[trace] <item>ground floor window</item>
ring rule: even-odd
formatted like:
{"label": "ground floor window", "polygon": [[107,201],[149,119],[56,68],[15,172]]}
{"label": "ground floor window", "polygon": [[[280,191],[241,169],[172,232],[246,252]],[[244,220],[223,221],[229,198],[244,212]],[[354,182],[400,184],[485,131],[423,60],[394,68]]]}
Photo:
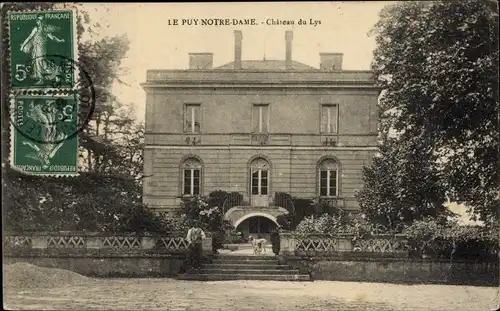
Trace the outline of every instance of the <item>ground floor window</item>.
{"label": "ground floor window", "polygon": [[194,158],[189,158],[184,162],[183,167],[183,195],[200,195],[201,191],[201,173],[202,167],[200,161]]}
{"label": "ground floor window", "polygon": [[337,164],[334,160],[330,159],[326,159],[320,163],[319,170],[319,195],[323,197],[327,197],[338,196],[338,168]]}

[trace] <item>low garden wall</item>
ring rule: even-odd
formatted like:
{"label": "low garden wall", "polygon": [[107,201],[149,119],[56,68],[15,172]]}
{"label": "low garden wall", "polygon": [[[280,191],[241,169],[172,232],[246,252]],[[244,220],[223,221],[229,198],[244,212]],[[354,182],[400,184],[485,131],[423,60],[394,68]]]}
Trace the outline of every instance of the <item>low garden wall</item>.
{"label": "low garden wall", "polygon": [[[3,241],[4,263],[26,262],[45,267],[51,267],[71,270],[84,275],[104,277],[163,276],[174,276],[178,273],[180,266],[186,255],[188,244],[182,233],[172,233],[164,235],[110,234],[102,233],[68,232],[47,232],[25,233],[4,232]],[[209,258],[212,254],[212,239],[209,237],[203,240],[203,251]]]}
{"label": "low garden wall", "polygon": [[352,236],[318,236],[298,237],[291,233],[281,233],[279,257],[280,261],[299,269],[304,273],[309,273],[314,280],[354,281],[367,282],[416,283],[459,284],[491,286],[499,286],[499,259],[468,261],[448,259],[444,260],[415,258],[409,254],[404,236],[397,236],[379,235],[364,239],[356,239]]}
{"label": "low garden wall", "polygon": [[[500,274],[498,260],[464,261],[450,259],[444,260],[436,260],[417,258],[409,255],[404,236],[376,236],[366,239],[353,240],[353,236],[310,236],[301,238],[286,232],[280,234],[279,260],[299,269],[304,273],[308,273],[316,280],[389,282],[398,283],[429,283],[498,286]],[[84,275],[103,277],[167,277],[177,275],[181,264],[185,257],[188,244],[182,233],[174,233],[158,235],[116,234],[73,232],[47,232],[25,233],[4,232],[3,241],[4,263],[27,262],[41,266],[68,269]],[[209,260],[212,255],[212,238],[203,239],[203,249]]]}

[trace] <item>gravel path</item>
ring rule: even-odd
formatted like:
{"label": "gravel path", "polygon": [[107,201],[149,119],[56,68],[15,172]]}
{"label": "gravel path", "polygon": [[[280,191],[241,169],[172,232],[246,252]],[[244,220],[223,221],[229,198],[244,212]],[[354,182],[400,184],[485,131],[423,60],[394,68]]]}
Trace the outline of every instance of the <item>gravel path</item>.
{"label": "gravel path", "polygon": [[4,286],[4,306],[9,309],[26,310],[167,310],[246,311],[253,310],[302,311],[369,310],[373,311],[392,310],[434,310],[438,311],[451,310],[477,311],[492,310],[499,306],[499,296],[497,288],[435,285],[416,285],[410,286],[373,283],[327,282],[319,281],[308,283],[278,282],[270,281],[242,281],[208,282],[180,281],[169,279],[97,279],[86,284],[68,285],[46,288],[28,288]]}

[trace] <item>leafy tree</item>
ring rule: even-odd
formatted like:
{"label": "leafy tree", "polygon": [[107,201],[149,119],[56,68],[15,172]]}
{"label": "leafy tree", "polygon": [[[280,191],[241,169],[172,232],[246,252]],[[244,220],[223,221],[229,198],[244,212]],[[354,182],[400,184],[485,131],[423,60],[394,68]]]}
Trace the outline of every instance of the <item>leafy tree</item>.
{"label": "leafy tree", "polygon": [[226,200],[229,195],[229,193],[225,191],[221,190],[217,190],[212,192],[208,195],[207,200],[208,207],[219,207],[222,211],[222,207],[223,207]]}
{"label": "leafy tree", "polygon": [[227,197],[235,193],[230,193],[220,190],[211,192],[206,198],[197,197],[184,199],[181,205],[185,227],[190,227],[196,223],[203,229],[212,234],[212,251],[218,254],[218,250],[223,248],[223,243],[226,237],[226,233],[234,229],[230,222],[224,219],[223,209],[222,207]]}
{"label": "leafy tree", "polygon": [[233,228],[228,221],[224,220],[224,216],[222,212],[222,208],[217,205],[211,204],[207,202],[214,202],[224,191],[216,191],[211,193],[208,198],[197,197],[184,199],[181,205],[183,215],[187,226],[191,226],[196,222],[201,228],[210,232],[224,232]]}
{"label": "leafy tree", "polygon": [[124,83],[119,79],[124,70],[121,66],[121,61],[125,56],[129,48],[129,41],[126,36],[117,36],[96,41],[90,40],[79,44],[80,63],[92,79],[92,83],[95,93],[95,109],[89,122],[79,136],[81,149],[80,158],[84,170],[92,172],[112,173],[116,174],[123,173],[136,177],[142,172],[142,143],[144,132],[143,125],[136,123],[132,104],[126,105],[122,103],[110,92],[114,82]]}
{"label": "leafy tree", "polygon": [[[144,205],[140,194],[140,186],[132,179],[121,176],[106,176],[96,173],[83,173],[77,177],[69,179],[50,177],[42,179],[36,176],[29,176],[7,169],[10,178],[8,182],[9,191],[5,191],[4,216],[6,229],[18,231],[56,231],[61,230],[82,231],[119,232],[153,232],[160,233],[178,229],[178,224],[172,219],[163,214],[155,212]],[[24,196],[19,196],[20,192]]]}
{"label": "leafy tree", "polygon": [[[413,153],[409,154],[400,146],[404,143],[393,139],[385,138],[379,149],[379,153],[373,160],[371,167],[363,167],[363,175],[364,187],[356,194],[359,202],[361,211],[367,221],[377,225],[389,232],[401,232],[405,226],[427,217],[435,218],[442,221],[452,214],[444,207],[445,199],[445,191],[440,182],[439,174],[432,163],[432,158],[422,149],[415,149]],[[413,149],[409,145],[405,148]]]}
{"label": "leafy tree", "polygon": [[[474,1],[403,2],[390,5],[383,10],[373,32],[376,36],[377,47],[374,53],[373,68],[378,85],[383,89],[380,99],[381,117],[381,131],[386,135],[392,128],[399,136],[391,142],[388,150],[381,150],[382,156],[365,172],[366,192],[359,198],[367,208],[369,204],[384,203],[389,211],[388,202],[403,203],[401,192],[409,191],[403,185],[414,189],[410,193],[425,195],[432,183],[436,185],[425,200],[436,206],[441,203],[441,190],[446,188],[446,194],[453,201],[466,204],[478,219],[493,225],[498,217],[499,196],[498,187],[499,134],[498,123],[498,9],[495,1]],[[391,188],[398,194],[388,193]],[[394,208],[402,205],[395,204]]]}
{"label": "leafy tree", "polygon": [[418,256],[428,256],[438,258],[488,260],[498,261],[499,237],[498,229],[484,227],[459,225],[458,222],[451,221],[445,224],[441,224],[431,219],[425,219],[417,221],[406,228],[403,233],[408,240],[410,254]]}

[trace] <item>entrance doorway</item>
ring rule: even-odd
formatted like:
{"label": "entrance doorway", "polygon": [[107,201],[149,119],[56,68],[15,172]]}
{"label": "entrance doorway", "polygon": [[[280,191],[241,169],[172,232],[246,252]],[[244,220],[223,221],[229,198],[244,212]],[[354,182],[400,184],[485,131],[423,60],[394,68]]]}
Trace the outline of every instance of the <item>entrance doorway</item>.
{"label": "entrance doorway", "polygon": [[241,231],[246,240],[249,236],[256,238],[260,237],[266,239],[270,244],[270,235],[277,227],[276,223],[274,223],[271,219],[261,216],[255,216],[245,220],[238,225],[237,231]]}
{"label": "entrance doorway", "polygon": [[252,161],[250,166],[251,168],[250,184],[251,198],[251,205],[254,206],[267,207],[269,204],[269,175],[270,177],[269,163],[265,159],[261,158],[257,158]]}

